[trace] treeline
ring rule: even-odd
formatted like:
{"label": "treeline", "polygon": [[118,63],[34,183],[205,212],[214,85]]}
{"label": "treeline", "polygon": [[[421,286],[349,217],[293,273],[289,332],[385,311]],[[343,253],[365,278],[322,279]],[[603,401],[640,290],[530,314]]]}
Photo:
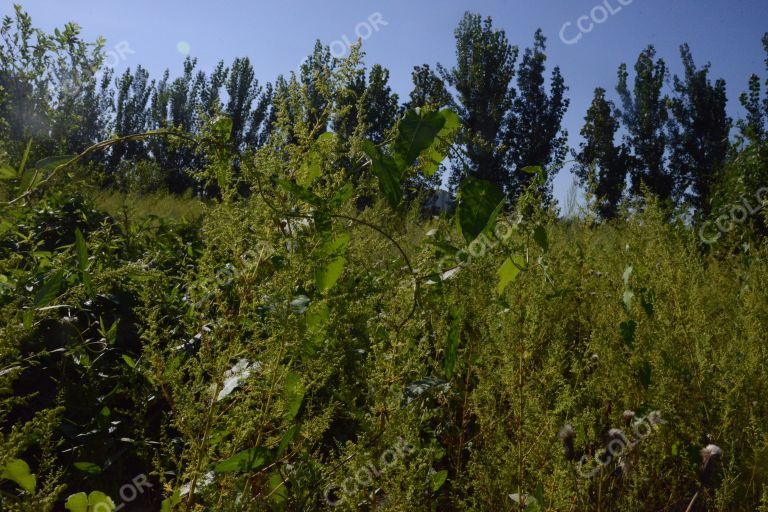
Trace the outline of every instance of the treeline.
{"label": "treeline", "polygon": [[[687,44],[680,49],[684,75],[675,77],[651,45],[638,56],[632,72],[622,63],[614,96],[597,87],[581,133],[584,143],[570,151],[561,121],[569,106],[566,83],[557,65],[547,72],[546,37],[537,30],[532,46],[521,52],[489,18],[467,12],[455,30],[456,62],[452,67],[423,65],[413,68],[413,89],[404,103],[389,87],[389,71],[377,64],[368,69],[357,46],[346,60],[338,60],[319,41],[298,72],[278,77],[274,83],[260,83],[250,58],[238,58],[228,65],[221,61],[209,74],[198,68],[196,59],[186,58],[182,75],[172,79],[167,71],[154,80],[140,64],[118,76],[103,66],[104,41],[85,42],[73,23],[49,35],[33,27],[30,17],[17,5],[14,17],[6,17],[0,29],[0,131],[8,160],[20,159],[29,140],[36,156],[79,152],[99,140],[151,130],[175,130],[195,134],[205,133],[214,118],[226,115],[232,122],[229,143],[239,152],[261,148],[274,136],[293,143],[291,127],[299,123],[313,128],[313,137],[331,129],[349,142],[357,135],[381,144],[407,109],[451,107],[461,120],[457,144],[445,169],[454,187],[462,176],[471,175],[498,184],[512,201],[532,185],[535,176],[522,170],[539,165],[547,171],[545,182],[534,184],[544,205],[552,204],[552,179],[571,153],[576,163],[574,171],[597,216],[606,220],[620,215],[622,204],[650,193],[669,206],[708,216],[736,193],[749,193],[768,180],[763,150],[768,136],[768,98],[764,98],[759,75],[749,78],[749,91],[739,98],[747,113],[746,119],[735,122],[727,115],[726,81],[711,77],[709,65],[697,65]],[[121,144],[89,160],[105,184],[122,187],[163,188],[178,194],[192,188],[198,195],[212,192],[199,177],[208,160],[193,147],[159,138],[150,141]],[[743,163],[745,150],[760,158],[746,177]],[[412,187],[435,187],[441,179],[413,179]],[[352,175],[363,171],[351,158],[340,164]],[[762,39],[768,55],[768,34]]]}

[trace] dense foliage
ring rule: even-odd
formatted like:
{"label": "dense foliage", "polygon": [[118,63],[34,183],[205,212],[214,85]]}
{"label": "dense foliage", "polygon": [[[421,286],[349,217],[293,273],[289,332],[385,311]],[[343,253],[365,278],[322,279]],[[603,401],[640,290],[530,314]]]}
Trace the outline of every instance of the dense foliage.
{"label": "dense foliage", "polygon": [[[581,214],[560,218],[551,197],[552,174],[566,157],[560,122],[568,105],[563,78],[555,67],[548,92],[544,86],[545,40],[540,31],[516,67],[517,50],[489,20],[468,14],[457,29],[457,65],[451,69],[417,66],[410,101],[401,107],[382,66],[365,69],[359,47],[339,62],[319,43],[297,75],[261,87],[245,57],[206,76],[188,59],[182,78],[152,82],[144,69],[96,80],[100,47],[81,42],[74,24],[50,37],[36,30],[21,9],[0,28],[0,116],[4,135],[0,187],[0,509],[10,511],[227,510],[768,510],[768,418],[765,332],[768,328],[767,145],[768,106],[756,77],[744,102],[752,107],[738,139],[730,140],[722,82],[713,83],[683,47],[686,77],[675,80],[675,96],[661,97],[666,67],[650,46],[638,59],[633,89],[624,66],[619,72],[619,109],[599,88],[586,119],[576,173],[593,196]],[[431,195],[448,158],[457,194],[455,209],[436,214]],[[63,97],[57,65],[81,84]],[[614,142],[621,125],[626,139]]]}

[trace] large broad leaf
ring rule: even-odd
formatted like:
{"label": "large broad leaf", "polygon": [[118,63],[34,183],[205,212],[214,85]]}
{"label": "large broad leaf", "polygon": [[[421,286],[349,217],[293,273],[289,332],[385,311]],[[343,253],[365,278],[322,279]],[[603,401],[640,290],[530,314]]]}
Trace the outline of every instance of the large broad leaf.
{"label": "large broad leaf", "polygon": [[34,300],[34,307],[37,308],[48,305],[54,298],[56,298],[61,290],[64,283],[64,278],[63,271],[59,270],[45,281],[36,294]]}
{"label": "large broad leaf", "polygon": [[271,460],[271,455],[269,451],[262,447],[257,447],[242,451],[214,466],[214,473],[229,473],[253,471],[261,469],[267,465]]}
{"label": "large broad leaf", "polygon": [[295,373],[289,373],[286,377],[284,384],[283,394],[283,398],[286,407],[284,414],[284,418],[288,420],[294,419],[297,415],[301,407],[303,401],[305,390],[304,385],[302,381],[301,376]]}
{"label": "large broad leaf", "polygon": [[423,174],[429,177],[433,176],[447,156],[448,149],[453,140],[455,134],[460,127],[460,122],[457,114],[448,108],[440,112],[445,120],[443,127],[437,135],[435,142],[423,152],[423,161],[422,170]]}
{"label": "large broad leaf", "polygon": [[441,142],[447,140],[459,126],[458,117],[451,111],[447,109],[439,112],[430,111],[418,113],[413,110],[409,111],[400,122],[398,136],[395,142],[394,151],[394,159],[401,174],[415,163],[423,153],[425,158],[425,175],[432,176],[445,156]]}
{"label": "large broad leaf", "polygon": [[88,512],[88,496],[83,492],[79,492],[68,497],[65,503],[65,509],[74,512]]}
{"label": "large broad leaf", "polygon": [[82,492],[69,496],[65,503],[65,509],[74,512],[109,512],[114,511],[116,507],[112,499],[101,491],[94,491],[87,495]]}
{"label": "large broad leaf", "polygon": [[492,228],[498,215],[504,204],[504,194],[500,187],[487,181],[471,177],[467,177],[462,180],[459,190],[459,202],[457,210],[458,223],[462,233],[467,242],[472,242],[482,233]]}
{"label": "large broad leaf", "polygon": [[89,510],[93,512],[110,512],[115,510],[116,506],[111,498],[102,492],[98,491],[94,491],[89,494],[88,499]]}
{"label": "large broad leaf", "polygon": [[215,119],[211,125],[211,132],[215,139],[220,142],[228,142],[231,136],[233,125],[233,121],[228,117],[220,116]]}
{"label": "large broad leaf", "polygon": [[321,255],[325,257],[341,255],[345,253],[349,245],[350,240],[350,236],[347,232],[343,232],[325,243],[320,250]]}
{"label": "large broad leaf", "polygon": [[180,490],[176,489],[171,496],[163,500],[161,504],[160,512],[172,512],[173,508],[181,502]]}
{"label": "large broad leaf", "polygon": [[338,256],[315,271],[315,280],[317,289],[321,292],[326,292],[333,288],[341,276],[343,272],[346,261],[344,257]]}
{"label": "large broad leaf", "polygon": [[501,296],[509,285],[516,280],[520,271],[525,265],[525,260],[520,256],[516,255],[511,258],[507,258],[499,270],[499,281],[497,285],[497,294]]}
{"label": "large broad leaf", "polygon": [[461,320],[458,316],[452,322],[448,336],[447,343],[443,365],[446,379],[450,380],[453,374],[457,358],[459,339]]}
{"label": "large broad leaf", "polygon": [[346,201],[353,197],[355,191],[354,186],[350,183],[346,183],[338,190],[334,194],[328,202],[329,206],[336,209],[340,208]]}
{"label": "large broad leaf", "polygon": [[432,487],[432,492],[437,492],[444,484],[448,476],[448,470],[441,470],[431,475]]}
{"label": "large broad leaf", "polygon": [[391,207],[396,208],[402,199],[402,192],[401,181],[402,173],[395,162],[390,156],[385,154],[371,141],[364,141],[362,147],[363,150],[371,161],[372,171],[378,178],[380,190]]}
{"label": "large broad leaf", "polygon": [[13,459],[6,464],[0,476],[0,478],[10,480],[14,482],[24,490],[30,493],[34,493],[36,486],[36,478],[34,474],[32,474],[29,466],[26,462],[20,459]]}

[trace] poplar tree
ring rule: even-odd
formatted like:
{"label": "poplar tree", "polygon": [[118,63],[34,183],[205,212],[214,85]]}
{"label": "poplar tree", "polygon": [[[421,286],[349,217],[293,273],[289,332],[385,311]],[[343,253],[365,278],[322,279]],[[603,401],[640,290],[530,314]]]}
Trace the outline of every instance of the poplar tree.
{"label": "poplar tree", "polygon": [[675,96],[669,102],[672,115],[669,130],[670,158],[669,165],[671,174],[680,178],[686,197],[697,211],[706,216],[710,214],[712,185],[718,180],[728,153],[731,121],[726,112],[727,99],[725,81],[720,79],[712,83],[709,77],[710,64],[697,69],[690,50],[687,44],[680,47],[680,51],[684,69],[684,77],[674,77],[674,88]]}
{"label": "poplar tree", "polygon": [[580,150],[575,156],[578,164],[574,171],[580,184],[593,198],[593,207],[601,218],[609,220],[617,217],[619,205],[626,185],[626,179],[632,163],[628,148],[623,144],[616,144],[615,140],[620,124],[615,113],[615,105],[606,98],[606,91],[602,88],[597,88],[585,118],[585,124],[580,133],[584,140],[580,145]]}

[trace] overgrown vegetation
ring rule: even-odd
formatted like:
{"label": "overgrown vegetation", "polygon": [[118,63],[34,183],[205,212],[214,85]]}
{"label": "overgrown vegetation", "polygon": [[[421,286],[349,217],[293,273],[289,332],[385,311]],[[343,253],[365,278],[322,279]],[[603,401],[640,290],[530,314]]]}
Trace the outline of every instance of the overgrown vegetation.
{"label": "overgrown vegetation", "polygon": [[[390,91],[374,95],[366,88],[359,50],[333,65],[319,46],[298,79],[281,82],[263,118],[251,113],[248,136],[229,111],[193,109],[194,127],[177,122],[122,131],[102,143],[58,146],[46,136],[6,140],[6,162],[1,166],[0,275],[0,506],[4,510],[276,510],[768,510],[767,404],[768,257],[764,187],[768,166],[764,129],[768,116],[759,103],[742,136],[705,170],[719,177],[710,191],[695,176],[702,162],[679,150],[671,168],[650,163],[661,126],[639,125],[622,147],[612,145],[618,122],[602,91],[591,108],[579,161],[584,182],[596,184],[595,199],[581,214],[562,219],[551,200],[551,172],[565,156],[559,129],[564,89],[556,71],[551,98],[529,92],[539,106],[509,92],[514,58],[506,52],[491,94],[519,119],[497,117],[493,134],[472,133],[478,105],[452,109],[440,80],[426,65],[414,73],[423,88],[400,113]],[[460,93],[473,41],[507,45],[504,35],[470,14],[458,29],[460,63],[444,76]],[[642,116],[661,66],[647,49],[634,93],[621,86],[627,123]],[[434,213],[429,194],[448,157],[468,162],[453,177],[458,193],[455,211]],[[188,196],[162,194],[139,186],[173,168]],[[544,146],[523,141],[541,107],[556,127]],[[545,39],[537,33],[535,48],[526,52],[521,70],[541,77]],[[690,200],[661,193],[668,175],[680,176]],[[719,215],[748,200],[750,216],[726,225]],[[707,138],[680,125],[674,131],[681,148]],[[615,169],[633,176],[634,195],[624,195]],[[697,110],[681,98],[672,108],[680,120]],[[368,82],[385,91],[386,71],[372,69]],[[686,86],[708,84],[691,62]],[[2,69],[2,85],[24,81]],[[268,118],[264,139],[251,130]],[[234,67],[249,74],[241,59]]]}

